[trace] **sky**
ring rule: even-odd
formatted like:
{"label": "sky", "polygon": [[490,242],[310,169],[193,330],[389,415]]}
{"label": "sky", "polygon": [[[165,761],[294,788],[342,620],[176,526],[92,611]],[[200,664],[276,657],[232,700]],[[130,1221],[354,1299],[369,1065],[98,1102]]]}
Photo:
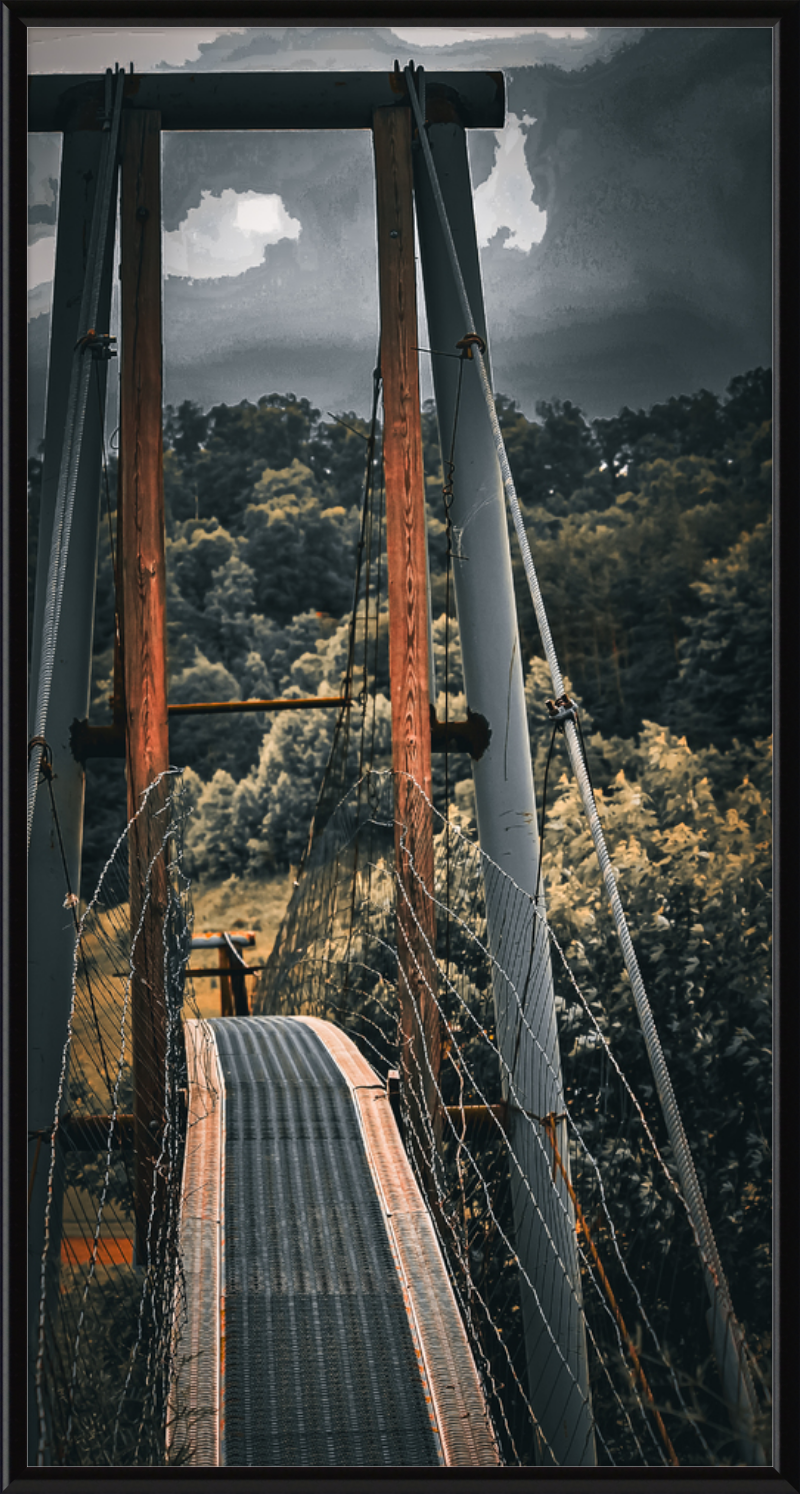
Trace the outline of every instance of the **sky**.
{"label": "sky", "polygon": [[[30,72],[100,72],[116,62],[139,71],[385,71],[412,59],[430,71],[503,69],[508,111],[504,130],[467,132],[495,386],[533,417],[537,400],[570,399],[592,417],[707,387],[721,394],[733,376],[771,361],[772,112],[770,27],[387,27],[41,27],[28,30]],[[296,132],[163,134],[165,400],[175,405],[189,397],[204,407],[292,390],[325,411],[367,413],[378,333],[374,182],[369,132]],[[40,439],[55,239],[60,136],[29,136],[29,329],[30,447]],[[432,392],[423,355],[423,396]]]}

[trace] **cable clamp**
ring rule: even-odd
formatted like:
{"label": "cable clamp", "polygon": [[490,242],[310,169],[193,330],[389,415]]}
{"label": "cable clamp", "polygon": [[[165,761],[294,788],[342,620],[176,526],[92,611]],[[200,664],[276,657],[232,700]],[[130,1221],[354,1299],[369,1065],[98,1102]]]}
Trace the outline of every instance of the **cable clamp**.
{"label": "cable clamp", "polygon": [[469,359],[473,358],[472,346],[477,345],[481,354],[485,356],[486,350],[486,344],[483,338],[477,333],[469,333],[456,343],[456,347],[462,349],[462,357]]}
{"label": "cable clamp", "polygon": [[105,333],[98,333],[93,329],[89,329],[86,334],[77,341],[73,351],[80,349],[83,351],[90,350],[93,358],[106,361],[117,355],[117,348],[110,346],[117,342],[116,336]]}
{"label": "cable clamp", "polygon": [[559,732],[563,733],[565,725],[567,721],[577,722],[577,706],[565,692],[556,702],[550,699],[546,702],[550,719]]}
{"label": "cable clamp", "polygon": [[39,770],[41,777],[45,779],[51,779],[53,775],[52,770],[53,755],[52,750],[44,736],[33,736],[28,743],[28,763],[30,763],[31,753],[35,747],[41,747],[42,752]]}

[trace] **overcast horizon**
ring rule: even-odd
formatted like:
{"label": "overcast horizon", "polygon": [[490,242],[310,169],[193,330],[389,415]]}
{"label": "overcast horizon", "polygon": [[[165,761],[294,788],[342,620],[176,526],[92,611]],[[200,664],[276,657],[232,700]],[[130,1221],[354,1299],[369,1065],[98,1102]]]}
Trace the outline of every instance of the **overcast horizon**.
{"label": "overcast horizon", "polygon": [[[141,27],[133,29],[86,27],[29,29],[29,69],[36,72],[99,72],[116,61],[140,71],[383,70],[413,58],[429,70],[504,69],[508,115],[503,131],[469,131],[468,138],[495,385],[532,416],[537,399],[570,399],[592,417],[707,387],[721,394],[733,376],[771,362],[772,112],[771,27]],[[165,402],[193,399],[204,408],[291,390],[325,411],[368,413],[378,328],[372,149],[369,132],[171,133],[163,136]],[[40,440],[54,252],[60,136],[29,136],[29,446]],[[423,396],[431,392],[426,359],[422,357]]]}

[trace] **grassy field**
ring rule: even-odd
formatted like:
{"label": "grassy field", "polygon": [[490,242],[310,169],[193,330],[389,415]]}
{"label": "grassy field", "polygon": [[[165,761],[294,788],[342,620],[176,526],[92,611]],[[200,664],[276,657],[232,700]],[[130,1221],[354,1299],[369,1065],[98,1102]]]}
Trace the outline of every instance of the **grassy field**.
{"label": "grassy field", "polygon": [[[256,944],[243,950],[245,961],[252,966],[263,963],[269,955],[292,890],[295,873],[259,877],[231,877],[221,883],[201,882],[194,883],[191,890],[195,933],[247,930],[256,934]],[[220,988],[218,979],[205,977],[193,981],[194,997],[201,1016],[211,1017],[220,1015]],[[206,967],[216,963],[217,953],[215,949],[204,957]],[[257,980],[255,975],[247,979],[248,992],[252,993]],[[189,1006],[192,997],[187,997],[185,1015],[190,1015]],[[198,962],[195,954],[192,963]]]}

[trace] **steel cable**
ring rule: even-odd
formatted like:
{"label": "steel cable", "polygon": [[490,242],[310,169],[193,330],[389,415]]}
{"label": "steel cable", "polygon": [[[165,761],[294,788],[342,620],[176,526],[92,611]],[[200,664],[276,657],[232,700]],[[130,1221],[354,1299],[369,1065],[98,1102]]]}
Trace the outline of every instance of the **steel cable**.
{"label": "steel cable", "polygon": [[[728,1342],[738,1365],[737,1403],[729,1408],[738,1420],[740,1438],[756,1463],[765,1463],[764,1453],[753,1432],[757,1413],[756,1395],[709,1216],[705,1204],[622,905],[574,721],[565,722],[566,741],[618,935],[677,1168],[705,1269],[706,1283],[713,1310],[722,1313]],[[486,367],[485,350],[481,346],[474,355],[502,477],[556,698],[563,696],[564,685],[511,471]],[[461,306],[467,335],[475,335],[475,325],[415,85],[414,69],[409,65],[404,72],[425,163]]]}
{"label": "steel cable", "polygon": [[[453,873],[450,896],[442,901],[446,878],[440,859],[434,891],[426,891],[438,918],[453,926],[453,962],[448,972],[410,907],[420,941],[420,960],[412,956],[411,991],[422,981],[439,1010],[447,1062],[437,1080],[428,1051],[419,1060],[435,1083],[444,1121],[444,1170],[435,1214],[442,1247],[448,1257],[507,1455],[513,1463],[529,1463],[533,1438],[545,1463],[552,1457],[537,1419],[549,1388],[542,1382],[532,1404],[514,1369],[519,1346],[513,1306],[517,1257],[510,1232],[509,1199],[496,1194],[500,1175],[508,1170],[538,1215],[537,1188],[530,1192],[522,1159],[509,1140],[486,1081],[499,1062],[508,1083],[508,1098],[545,1165],[539,1184],[549,1191],[555,1154],[545,1150],[542,1118],[530,1115],[504,1062],[480,999],[492,970],[504,975],[485,943],[483,900],[474,896],[489,870],[502,888],[510,940],[531,899],[454,827],[449,841]],[[382,1072],[398,1067],[403,1042],[390,994],[402,974],[392,933],[392,891],[398,892],[389,841],[395,818],[393,774],[371,774],[369,789],[354,785],[318,838],[302,889],[298,889],[253,1006],[258,1012],[309,1013],[344,1025]],[[624,1215],[613,1223],[620,1177],[607,1169],[624,1168],[627,1189],[636,1187],[639,1174],[649,1175],[648,1218],[655,1207],[653,1245],[672,1215],[672,1198],[689,1209],[655,1142],[642,1109],[576,981],[563,950],[548,927],[547,934],[587,1019],[596,1041],[585,1045],[587,1055],[597,1050],[601,1079],[606,1058],[641,1125],[641,1137],[616,1160],[602,1143],[590,1149],[596,1108],[585,1062],[577,1061],[584,1098],[567,1102],[570,1165],[585,1163],[586,1175],[575,1188],[583,1194],[583,1213],[603,1254],[602,1273],[592,1250],[583,1252],[583,1277],[592,1289],[585,1308],[588,1339],[604,1382],[594,1428],[607,1462],[647,1462],[631,1413],[646,1431],[659,1462],[667,1461],[653,1421],[653,1404],[623,1368],[630,1358],[608,1290],[628,1323],[640,1322],[650,1344],[647,1376],[657,1408],[670,1410],[671,1438],[682,1461],[715,1461],[700,1424],[683,1397],[677,1371],[662,1344],[664,1304],[653,1298],[631,1253]],[[350,888],[354,846],[359,842],[358,929],[341,913],[331,920],[330,883]],[[431,1125],[406,1104],[403,1123],[414,1130],[414,1159],[434,1158],[436,1143]],[[437,859],[446,855],[446,822],[417,788],[413,800],[431,816]],[[557,1273],[566,1269],[559,1242],[544,1229],[541,1244]],[[550,1301],[541,1298],[538,1312],[545,1338],[560,1334]],[[519,988],[509,981],[508,995],[536,1045]],[[487,1130],[467,1133],[465,1128],[476,1107],[485,1111]],[[559,1195],[559,1218],[566,1218],[566,1200]],[[539,1049],[544,1067],[550,1062],[546,1049]],[[696,1288],[703,1292],[698,1259]]]}

